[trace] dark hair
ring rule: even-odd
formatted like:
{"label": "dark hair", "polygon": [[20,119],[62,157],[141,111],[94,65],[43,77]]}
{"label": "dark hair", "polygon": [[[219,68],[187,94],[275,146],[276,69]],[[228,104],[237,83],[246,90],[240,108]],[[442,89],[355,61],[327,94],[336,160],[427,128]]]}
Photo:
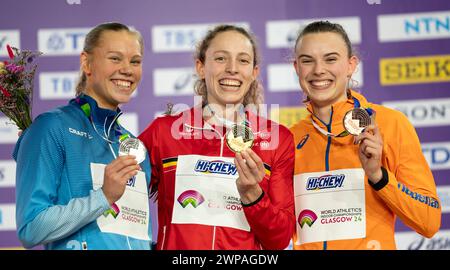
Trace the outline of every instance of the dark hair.
{"label": "dark hair", "polygon": [[297,45],[300,39],[304,36],[308,34],[315,33],[323,33],[330,32],[338,34],[341,36],[345,43],[347,48],[348,56],[349,57],[353,56],[353,52],[352,45],[348,36],[346,32],[343,27],[339,24],[335,23],[332,23],[328,21],[316,21],[309,24],[304,28],[302,29],[297,38],[295,44],[295,50],[297,47]]}
{"label": "dark hair", "polygon": [[[124,31],[137,36],[139,42],[141,47],[141,52],[143,55],[144,45],[143,39],[140,33],[136,30],[132,30],[127,26],[123,24],[115,22],[104,23],[100,24],[95,27],[86,35],[84,43],[83,52],[91,53],[95,47],[99,46],[100,41],[103,33],[107,31],[113,31],[117,32]],[[86,84],[86,75],[80,67],[80,72],[81,74],[78,82],[76,88],[76,96],[78,96],[85,90]]]}
{"label": "dark hair", "polygon": [[[205,63],[205,56],[206,52],[210,45],[213,39],[219,34],[224,32],[233,31],[237,32],[243,35],[251,42],[253,50],[254,58],[253,63],[253,67],[259,64],[260,60],[260,56],[258,52],[257,44],[256,39],[253,34],[249,33],[248,31],[241,27],[233,25],[218,25],[213,29],[207,32],[206,36],[198,43],[195,55],[195,59],[199,60],[203,63]],[[256,80],[250,85],[250,89],[245,96],[243,104],[245,106],[249,104],[253,104],[257,105],[262,103],[262,86],[258,79],[254,79]],[[194,88],[194,92],[198,95],[202,96],[204,106],[207,102],[207,89],[205,79],[198,78],[195,83]]]}

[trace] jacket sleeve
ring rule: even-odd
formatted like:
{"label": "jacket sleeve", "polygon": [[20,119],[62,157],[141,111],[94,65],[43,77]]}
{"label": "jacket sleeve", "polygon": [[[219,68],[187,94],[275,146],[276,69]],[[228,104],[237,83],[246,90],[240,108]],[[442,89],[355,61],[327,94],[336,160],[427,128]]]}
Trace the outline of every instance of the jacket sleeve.
{"label": "jacket sleeve", "polygon": [[275,151],[268,181],[268,187],[264,192],[263,197],[255,204],[243,208],[249,225],[264,249],[285,249],[288,245],[295,228],[294,200],[293,191],[294,153],[294,144],[292,134],[282,126],[280,126],[279,133],[279,145],[272,151]]}
{"label": "jacket sleeve", "polygon": [[43,114],[35,120],[33,124],[24,132],[23,137],[16,146],[17,150],[16,187],[16,220],[18,231],[18,236],[24,247],[29,248],[41,244],[45,244],[71,235],[87,224],[93,221],[110,207],[101,189],[91,192],[89,196],[81,198],[72,198],[67,205],[56,205],[58,198],[58,191],[65,160],[62,128],[58,128],[61,122],[55,114]]}
{"label": "jacket sleeve", "polygon": [[439,230],[441,221],[441,208],[437,195],[436,188],[433,176],[421,150],[420,141],[414,128],[405,115],[399,113],[399,117],[394,130],[396,138],[384,138],[383,161],[383,165],[386,169],[384,178],[385,185],[379,188],[377,193],[385,202],[396,215],[398,215],[403,222],[417,232],[426,237],[430,238]]}

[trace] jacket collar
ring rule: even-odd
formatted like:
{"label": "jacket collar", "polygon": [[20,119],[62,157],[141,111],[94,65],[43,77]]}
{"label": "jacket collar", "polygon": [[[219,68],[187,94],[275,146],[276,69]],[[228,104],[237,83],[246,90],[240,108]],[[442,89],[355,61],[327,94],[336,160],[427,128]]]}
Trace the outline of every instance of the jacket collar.
{"label": "jacket collar", "polygon": [[[101,108],[98,105],[97,101],[88,95],[84,94],[83,94],[69,101],[69,103],[78,107],[83,110],[84,114],[88,117],[92,119],[93,122],[97,124],[104,125],[105,123],[105,119],[107,119],[106,125],[109,125],[112,120],[119,114],[121,114],[120,108],[113,110]],[[84,104],[89,104],[89,116],[85,110],[81,108]]]}
{"label": "jacket collar", "polygon": [[[183,120],[184,125],[190,128],[201,130],[212,130],[216,129],[203,119],[203,106],[196,106],[188,110],[184,111],[180,113]],[[254,133],[263,131],[268,129],[271,125],[271,121],[259,116],[251,111],[247,110],[245,111],[247,123]]]}
{"label": "jacket collar", "polygon": [[[338,102],[332,105],[331,123],[331,127],[334,132],[340,132],[344,130],[343,125],[343,119],[346,113],[351,110],[355,107],[355,103],[354,98],[358,100],[362,108],[367,108],[371,105],[364,96],[354,90],[350,90],[350,94],[346,100]],[[310,102],[306,102],[306,107],[309,113],[307,120],[311,122],[311,119],[320,126],[326,129],[327,125],[314,115],[312,106]]]}

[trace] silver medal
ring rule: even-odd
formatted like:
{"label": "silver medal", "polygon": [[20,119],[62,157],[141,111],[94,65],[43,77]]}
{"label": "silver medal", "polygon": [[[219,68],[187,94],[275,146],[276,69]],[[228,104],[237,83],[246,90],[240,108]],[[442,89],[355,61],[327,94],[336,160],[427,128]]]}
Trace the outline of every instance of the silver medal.
{"label": "silver medal", "polygon": [[136,156],[136,160],[139,164],[145,160],[146,155],[147,151],[144,145],[139,139],[129,137],[120,142],[119,149],[119,156],[129,155],[133,155]]}

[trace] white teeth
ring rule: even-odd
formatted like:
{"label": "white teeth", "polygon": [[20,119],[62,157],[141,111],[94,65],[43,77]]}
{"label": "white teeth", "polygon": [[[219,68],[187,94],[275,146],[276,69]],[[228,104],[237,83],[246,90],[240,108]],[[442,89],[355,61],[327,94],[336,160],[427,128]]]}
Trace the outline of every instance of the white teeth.
{"label": "white teeth", "polygon": [[241,82],[237,80],[223,79],[218,82],[222,85],[233,86],[240,86],[241,84]]}
{"label": "white teeth", "polygon": [[116,84],[115,85],[122,87],[127,87],[128,89],[131,85],[131,82],[127,81],[117,80],[112,81]]}
{"label": "white teeth", "polygon": [[320,87],[325,87],[329,85],[330,85],[331,82],[328,80],[324,80],[326,81],[311,81],[311,83],[313,86]]}

